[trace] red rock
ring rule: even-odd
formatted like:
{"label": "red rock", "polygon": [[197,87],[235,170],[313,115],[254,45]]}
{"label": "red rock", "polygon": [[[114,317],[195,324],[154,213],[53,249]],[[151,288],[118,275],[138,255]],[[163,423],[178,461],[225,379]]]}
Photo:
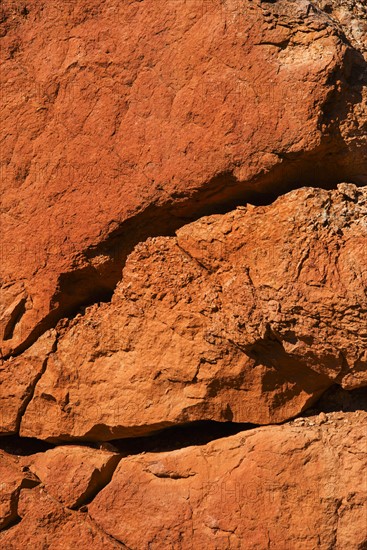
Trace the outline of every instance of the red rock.
{"label": "red rock", "polygon": [[358,50],[364,53],[365,58],[367,58],[367,43],[366,39],[367,31],[367,6],[363,0],[315,0],[315,4],[339,22],[347,37]]}
{"label": "red rock", "polygon": [[111,480],[112,474],[120,459],[119,455],[100,450],[77,446],[61,446],[43,453],[38,454],[26,461],[31,471],[41,480],[46,491],[63,505],[69,508],[78,508],[90,499]]}
{"label": "red rock", "polygon": [[27,488],[31,488],[39,484],[39,479],[28,470],[23,468],[18,457],[14,457],[0,450],[0,531],[8,528],[19,520],[18,509],[18,502],[21,489]]}
{"label": "red rock", "polygon": [[176,236],[151,239],[138,245],[127,261],[122,280],[110,304],[95,305],[76,317],[58,340],[57,351],[51,355],[21,422],[20,435],[56,441],[68,439],[109,440],[148,433],[166,426],[198,420],[248,422],[256,424],[278,423],[298,414],[313,403],[327,388],[336,383],[349,390],[367,385],[365,333],[367,304],[366,291],[367,234],[366,219],[367,189],[344,184],[335,192],[307,188],[292,192],[266,207],[238,209],[228,214],[203,218],[179,230]]}
{"label": "red rock", "polygon": [[1,173],[2,187],[1,309],[2,354],[8,356],[26,348],[63,316],[73,313],[79,305],[109,298],[120,277],[123,260],[134,244],[150,235],[168,234],[189,219],[229,203],[241,202],[252,192],[278,192],[305,184],[330,185],[340,181],[367,183],[366,154],[366,108],[363,83],[363,60],[348,45],[338,24],[306,0],[267,2],[247,0],[168,2],[110,0],[104,3],[88,0],[81,3],[36,0],[25,6],[11,0],[4,0],[1,7],[2,155]]}
{"label": "red rock", "polygon": [[365,547],[367,540],[366,522],[367,482],[365,473],[367,465],[365,436],[367,424],[367,414],[362,412],[343,414],[339,422],[332,413],[328,415],[328,422],[319,425],[317,417],[306,419],[306,426],[300,427],[291,424],[256,429],[210,443],[201,447],[192,447],[167,453],[149,453],[123,459],[109,484],[89,506],[89,515],[106,532],[131,549],[179,548],[185,550],[196,548],[245,550],[255,548],[281,550],[299,548],[307,550],[332,548],[336,550],[358,550]]}
{"label": "red rock", "polygon": [[19,512],[22,519],[18,524],[7,530],[0,533],[0,543],[2,547],[11,550],[19,550],[19,548],[52,548],[52,550],[72,550],[76,548],[92,548],[98,550],[104,549],[109,550],[121,548],[120,544],[104,533],[84,514],[64,508],[56,500],[52,498],[41,488],[31,490],[25,489],[21,491],[19,502]]}
{"label": "red rock", "polygon": [[0,364],[0,434],[14,434],[18,432],[22,415],[33,394],[34,389],[45,368],[47,358],[53,349],[56,341],[56,334],[54,330],[50,330],[40,337],[34,345],[18,357],[11,358]]}
{"label": "red rock", "polygon": [[[70,550],[77,548],[186,549],[362,550],[366,548],[366,411],[342,413],[366,407],[366,232],[367,189],[354,186],[367,184],[367,73],[366,6],[362,0],[178,0],[34,1],[25,4],[3,0],[0,7],[1,148],[0,169],[0,428],[1,444],[0,457],[0,548]],[[322,399],[313,416],[246,432],[204,445],[215,430],[198,439],[202,445],[163,453],[160,444],[166,433],[145,443],[153,452],[123,459],[112,477],[120,457],[141,448],[142,440],[115,442],[121,454],[105,441],[151,433],[164,427],[185,424],[184,446],[194,442],[190,421],[208,420],[279,424],[313,405],[322,393]],[[62,446],[35,455],[35,449],[49,446],[21,436],[54,441]],[[64,444],[81,440],[99,441],[100,449]],[[348,393],[356,387],[361,406]],[[274,197],[302,187],[272,204]],[[305,187],[335,188],[339,191],[321,191]],[[217,431],[224,434],[223,424],[214,424]],[[164,448],[173,448],[169,435]],[[255,208],[247,202],[270,205]]]}

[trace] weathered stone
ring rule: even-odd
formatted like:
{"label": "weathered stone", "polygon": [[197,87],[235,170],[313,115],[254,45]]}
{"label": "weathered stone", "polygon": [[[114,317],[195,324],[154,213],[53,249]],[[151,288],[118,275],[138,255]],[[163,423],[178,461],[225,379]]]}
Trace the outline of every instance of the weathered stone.
{"label": "weathered stone", "polygon": [[340,23],[341,27],[354,46],[366,56],[367,56],[367,6],[364,0],[315,0],[315,4],[321,8],[324,12],[328,14]]}
{"label": "weathered stone", "polygon": [[77,446],[61,446],[43,453],[36,454],[29,460],[25,460],[31,470],[42,482],[47,492],[65,506],[71,508],[78,508],[87,502],[103,487],[109,482],[120,459],[119,455],[100,450]]}
{"label": "weathered stone", "polygon": [[3,356],[8,356],[29,346],[43,332],[80,305],[109,297],[120,277],[122,263],[133,245],[151,235],[169,234],[188,220],[248,197],[250,193],[279,192],[301,185],[331,185],[341,181],[367,183],[365,79],[363,58],[349,46],[338,23],[307,0],[280,0],[271,3],[258,0],[232,0],[106,1],[86,0],[82,3],[33,0],[27,7],[13,0],[4,0],[1,5],[2,158],[1,162],[2,204],[1,290],[0,323]]}
{"label": "weathered stone", "polygon": [[[367,189],[354,186],[367,184],[367,8],[363,0],[82,0],[0,1],[1,152],[0,188],[0,548],[65,550],[128,548],[132,550],[176,549],[243,550],[366,550],[366,514],[367,256]],[[228,436],[252,425],[281,423],[290,422]],[[91,447],[64,444],[79,440],[99,442]],[[335,188],[332,193],[304,187]],[[299,189],[271,204],[278,195]],[[52,446],[41,439],[62,445],[44,452]],[[169,425],[175,429],[154,433]]]}
{"label": "weathered stone", "polygon": [[21,423],[21,435],[52,440],[79,438],[99,441],[148,433],[166,426],[196,420],[219,420],[263,424],[280,422],[298,414],[318,398],[322,392],[335,383],[351,389],[367,385],[366,333],[367,189],[344,184],[336,192],[307,188],[292,192],[266,207],[241,208],[227,214],[203,218],[178,230],[177,236],[151,239],[138,245],[127,261],[122,280],[110,304],[95,305],[76,317],[59,339],[57,351],[50,356],[45,373],[40,380]]}
{"label": "weathered stone", "polygon": [[52,548],[52,550],[73,550],[77,548],[92,548],[98,550],[109,550],[121,548],[121,544],[105,534],[84,514],[64,508],[41,488],[37,488],[31,490],[25,489],[21,491],[19,501],[19,513],[22,520],[10,529],[0,532],[0,543],[2,547],[11,550],[38,548]]}
{"label": "weathered stone", "polygon": [[90,515],[102,529],[132,550],[171,548],[190,550],[197,548],[243,550],[272,548],[278,550],[346,549],[360,550],[367,545],[366,518],[367,511],[366,444],[367,413],[345,413],[339,421],[331,412],[328,424],[320,423],[317,417],[305,427],[286,425],[261,428],[216,441],[202,447],[193,447],[168,453],[149,453],[123,459],[109,484],[96,498],[89,507]]}
{"label": "weathered stone", "polygon": [[39,479],[28,470],[23,468],[19,458],[8,454],[0,450],[0,531],[10,527],[19,520],[18,507],[19,496],[21,489],[34,487],[40,483]]}
{"label": "weathered stone", "polygon": [[22,414],[31,398],[36,384],[44,371],[49,354],[53,351],[56,341],[56,331],[50,330],[40,337],[34,345],[18,357],[11,358],[0,364],[0,434],[14,434],[18,432]]}

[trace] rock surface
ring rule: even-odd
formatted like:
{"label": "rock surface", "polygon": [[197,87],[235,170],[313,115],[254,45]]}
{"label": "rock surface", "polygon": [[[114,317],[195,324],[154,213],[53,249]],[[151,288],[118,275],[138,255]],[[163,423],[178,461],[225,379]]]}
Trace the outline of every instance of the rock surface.
{"label": "rock surface", "polygon": [[144,434],[169,425],[198,420],[230,421],[263,424],[280,422],[298,414],[335,382],[350,390],[367,384],[366,328],[367,324],[366,266],[367,262],[367,189],[344,184],[336,192],[307,188],[293,191],[269,206],[241,208],[227,214],[203,218],[180,229],[175,237],[158,237],[139,244],[129,258],[111,304],[93,306],[77,316],[58,339],[57,351],[51,355],[21,422],[20,432],[23,436],[54,440],[77,438],[99,441]]}
{"label": "rock surface", "polygon": [[363,0],[78,0],[0,1],[1,154],[0,171],[0,549],[45,549],[214,550],[367,550],[367,270],[367,132],[367,7]]}
{"label": "rock surface", "polygon": [[[2,453],[0,465],[5,465],[8,485],[18,489],[16,511],[19,521],[0,532],[0,543],[3,548],[47,548],[68,550],[77,547],[98,549],[126,547],[132,550],[151,550],[163,548],[178,548],[182,550],[204,547],[210,550],[246,550],[271,548],[275,550],[312,549],[361,550],[367,544],[366,517],[367,510],[366,445],[367,412],[363,411],[345,413],[334,412],[298,419],[282,426],[268,426],[247,431],[200,446],[166,452],[157,452],[122,458],[110,482],[87,507],[74,511],[62,506],[44,478],[53,475],[56,482],[61,479],[54,453],[44,453],[43,462],[51,472],[41,471],[37,487],[19,489],[24,475],[25,464],[32,466],[39,455],[19,458]],[[66,496],[79,493],[80,476],[67,475],[59,488]],[[68,449],[76,467],[78,461],[81,470],[85,461],[80,449],[73,446]],[[88,449],[90,456],[102,452]],[[1,506],[2,517],[10,514]],[[54,451],[66,453],[66,448]]]}
{"label": "rock surface", "polygon": [[149,236],[169,233],[201,213],[243,200],[252,192],[279,192],[301,185],[331,185],[341,181],[367,183],[366,141],[365,60],[347,42],[338,22],[306,0],[279,0],[273,3],[256,0],[125,1],[115,0],[87,0],[81,3],[35,0],[27,6],[12,0],[3,0],[1,10],[2,147],[1,174],[2,189],[1,310],[2,354],[8,356],[29,347],[42,333],[81,304],[109,298],[121,274],[121,264],[133,245]]}
{"label": "rock surface", "polygon": [[44,371],[49,354],[55,349],[56,339],[56,331],[50,330],[37,340],[38,341],[20,356],[12,358],[0,364],[0,434],[6,435],[18,433],[21,419],[27,405],[32,397],[37,382],[42,375]]}
{"label": "rock surface", "polygon": [[325,422],[311,416],[303,427],[296,424],[260,428],[213,442],[203,447],[193,447],[168,453],[149,453],[122,460],[109,485],[100,493],[89,507],[89,514],[101,528],[132,550],[142,549],[179,548],[183,550],[196,548],[246,550],[271,548],[276,550],[313,549],[360,550],[367,544],[366,516],[367,512],[366,443],[367,413],[328,414]]}
{"label": "rock surface", "polygon": [[0,534],[0,542],[3,548],[14,550],[38,548],[57,550],[75,550],[75,548],[89,548],[99,550],[109,550],[121,548],[120,544],[104,533],[88,518],[83,514],[64,508],[41,488],[37,488],[33,490],[22,490],[19,501],[18,510],[21,520],[18,524]]}
{"label": "rock surface", "polygon": [[105,485],[109,482],[120,459],[119,455],[101,450],[91,449],[87,447],[73,446],[62,447],[62,446],[43,453],[36,454],[28,464],[29,470],[42,480],[45,490],[67,508],[77,508],[83,505],[89,500]]}
{"label": "rock surface", "polygon": [[367,42],[366,38],[367,34],[367,6],[364,0],[314,0],[314,4],[315,4],[332,17],[339,22],[343,30],[348,38],[357,49],[363,53],[367,60]]}
{"label": "rock surface", "polygon": [[21,489],[36,487],[41,481],[27,469],[23,469],[19,458],[9,455],[0,449],[0,531],[10,527],[19,520],[18,509],[18,502]]}

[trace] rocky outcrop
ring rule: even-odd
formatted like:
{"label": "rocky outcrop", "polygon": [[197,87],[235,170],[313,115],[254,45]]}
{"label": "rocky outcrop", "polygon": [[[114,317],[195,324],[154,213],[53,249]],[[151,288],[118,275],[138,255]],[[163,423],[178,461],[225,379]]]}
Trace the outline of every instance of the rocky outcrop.
{"label": "rocky outcrop", "polygon": [[6,0],[1,5],[3,129],[1,178],[2,182],[1,345],[5,357],[29,347],[41,334],[83,304],[109,299],[121,275],[121,264],[134,245],[149,236],[169,234],[190,219],[245,200],[253,193],[278,193],[304,184],[329,186],[341,181],[367,183],[366,146],[365,63],[361,57],[347,42],[338,22],[306,0],[279,0],[275,2],[248,0],[160,2],[152,1],[87,0],[82,3],[34,0],[29,6]]}
{"label": "rocky outcrop", "polygon": [[183,550],[197,548],[249,550],[255,548],[293,549],[298,548],[306,550],[334,548],[338,550],[364,548],[367,542],[366,521],[367,486],[365,472],[367,465],[365,434],[367,415],[363,412],[310,418],[302,428],[295,423],[288,425],[262,428],[246,432],[199,447],[158,454],[150,453],[124,459],[118,467],[110,484],[98,495],[89,508],[89,513],[102,529],[131,549],[179,548]]}
{"label": "rocky outcrop", "polygon": [[171,425],[198,420],[232,421],[259,424],[278,423],[296,415],[309,406],[331,385],[337,383],[348,389],[367,385],[366,316],[367,187],[359,189],[352,185],[340,185],[338,191],[326,191],[307,188],[292,192],[266,207],[245,207],[227,214],[204,218],[180,229],[175,237],[160,237],[141,243],[130,256],[111,303],[91,307],[74,319],[59,338],[57,349],[51,356],[21,422],[20,435],[56,441],[75,438],[100,441],[140,435]]}
{"label": "rocky outcrop", "polygon": [[43,486],[48,493],[66,507],[73,509],[79,508],[94,497],[110,480],[120,458],[118,454],[105,451],[76,446],[58,447],[42,453],[36,454],[30,461],[26,461],[30,469],[38,478],[42,479]]}
{"label": "rocky outcrop", "polygon": [[83,548],[110,549],[122,546],[98,528],[83,512],[75,512],[75,508],[83,510],[83,504],[87,503],[109,482],[121,456],[107,451],[77,446],[54,448],[48,451],[21,457],[0,450],[0,545],[11,550],[38,548],[70,549],[78,547]]}
{"label": "rocky outcrop", "polygon": [[83,514],[65,508],[41,488],[37,488],[33,490],[22,490],[18,505],[18,511],[22,520],[10,529],[0,533],[0,542],[4,548],[11,550],[38,548],[51,548],[57,550],[71,550],[75,548],[87,548],[113,550],[122,546],[104,533],[90,520]]}
{"label": "rocky outcrop", "polygon": [[0,435],[16,434],[19,430],[21,418],[26,408],[32,397],[37,382],[44,372],[47,363],[47,359],[51,352],[55,350],[56,342],[56,330],[50,330],[40,337],[34,345],[18,357],[13,357],[4,362],[0,366],[0,384],[1,388],[0,397]]}
{"label": "rocky outcrop", "polygon": [[367,298],[367,8],[362,0],[84,0],[80,2],[2,0],[0,7],[1,148],[0,343],[0,547],[12,550],[44,549],[221,550],[366,550]]}
{"label": "rocky outcrop", "polygon": [[366,59],[367,53],[367,42],[366,38],[367,34],[367,6],[363,0],[315,0],[312,2],[324,11],[322,12],[329,14],[335,20],[339,22],[343,31],[357,50],[362,52]]}
{"label": "rocky outcrop", "polygon": [[[367,490],[365,473],[367,465],[365,450],[366,411],[347,412],[334,412],[301,418],[287,424],[250,430],[200,446],[166,452],[159,451],[122,458],[110,482],[90,503],[76,511],[66,507],[66,500],[73,504],[86,485],[77,472],[86,480],[93,472],[88,466],[105,453],[106,460],[112,453],[73,446],[60,448],[44,453],[16,459],[3,453],[2,460],[20,463],[7,471],[9,483],[15,485],[22,476],[18,471],[33,467],[38,462],[39,486],[21,489],[17,505],[18,522],[0,533],[0,544],[5,548],[60,548],[91,547],[96,549],[121,547],[137,550],[168,548],[190,549],[195,548],[249,550],[255,548],[281,550],[299,548],[306,550],[327,548],[361,550],[367,542],[365,526]],[[62,454],[72,467],[69,474],[59,469]]]}
{"label": "rocky outcrop", "polygon": [[9,528],[19,521],[18,508],[19,495],[21,490],[33,488],[39,484],[41,481],[26,468],[22,468],[19,458],[8,454],[0,449],[0,531]]}

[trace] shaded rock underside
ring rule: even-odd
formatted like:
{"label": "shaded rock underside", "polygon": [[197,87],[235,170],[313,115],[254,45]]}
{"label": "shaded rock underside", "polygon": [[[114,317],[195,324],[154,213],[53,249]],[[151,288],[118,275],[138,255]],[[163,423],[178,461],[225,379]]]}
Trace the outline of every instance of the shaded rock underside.
{"label": "shaded rock underside", "polygon": [[182,2],[101,2],[67,3],[35,1],[28,6],[5,0],[0,7],[4,132],[1,143],[2,223],[0,318],[2,361],[0,369],[0,545],[5,548],[114,548],[143,549],[180,548],[307,550],[363,550],[367,547],[366,350],[367,303],[366,144],[366,7],[359,0]]}

